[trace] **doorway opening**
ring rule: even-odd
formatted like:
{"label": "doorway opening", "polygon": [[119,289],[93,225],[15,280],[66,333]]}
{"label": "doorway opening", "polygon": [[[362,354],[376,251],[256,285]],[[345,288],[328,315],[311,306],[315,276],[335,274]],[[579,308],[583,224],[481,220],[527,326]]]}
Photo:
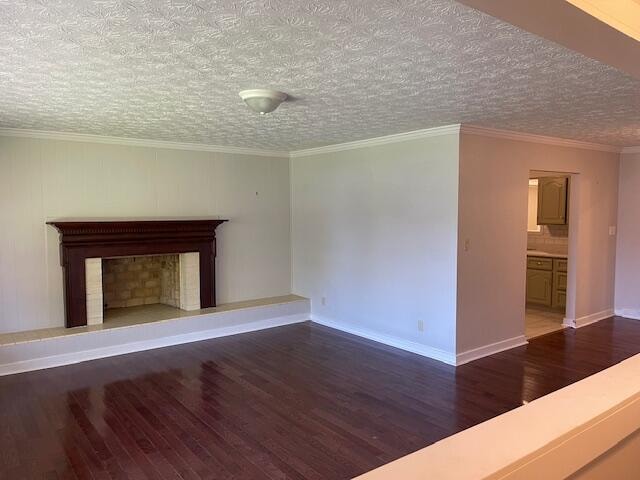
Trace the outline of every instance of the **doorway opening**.
{"label": "doorway opening", "polygon": [[528,339],[554,332],[566,328],[567,308],[569,296],[573,301],[573,294],[569,295],[569,266],[572,262],[570,244],[570,239],[575,210],[570,200],[575,175],[563,172],[530,171],[528,185],[528,212],[527,233],[526,278],[525,334]]}

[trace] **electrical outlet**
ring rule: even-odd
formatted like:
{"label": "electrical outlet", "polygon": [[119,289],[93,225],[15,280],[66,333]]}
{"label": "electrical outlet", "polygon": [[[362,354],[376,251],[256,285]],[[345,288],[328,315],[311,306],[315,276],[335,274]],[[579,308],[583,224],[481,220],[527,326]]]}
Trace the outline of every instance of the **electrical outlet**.
{"label": "electrical outlet", "polygon": [[616,234],[616,226],[609,226],[609,235],[611,236],[615,236]]}
{"label": "electrical outlet", "polygon": [[321,298],[321,305],[324,306],[326,305],[326,298],[327,297],[323,296]]}
{"label": "electrical outlet", "polygon": [[419,333],[424,331],[424,324],[423,320],[418,320],[417,325]]}
{"label": "electrical outlet", "polygon": [[470,249],[470,239],[466,239],[464,243],[464,251],[469,251]]}

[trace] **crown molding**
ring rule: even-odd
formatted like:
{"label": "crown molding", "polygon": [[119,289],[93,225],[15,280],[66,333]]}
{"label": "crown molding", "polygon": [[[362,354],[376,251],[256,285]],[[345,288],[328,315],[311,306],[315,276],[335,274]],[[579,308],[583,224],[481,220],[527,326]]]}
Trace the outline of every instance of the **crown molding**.
{"label": "crown molding", "polygon": [[464,124],[454,124],[367,139],[306,149],[287,151],[283,151],[203,144],[132,138],[50,131],[9,128],[0,128],[0,137],[19,137],[108,144],[143,147],[198,151],[258,156],[291,158],[302,157],[395,143],[444,135],[461,133],[520,141],[616,153],[640,153],[640,146],[624,147],[605,145],[560,138]]}
{"label": "crown molding", "polygon": [[452,134],[458,134],[461,128],[460,124],[450,125],[408,132],[343,143],[330,145],[307,149],[295,150],[290,152],[290,158],[304,157],[314,155],[330,153],[361,148],[377,146],[407,141],[417,139]]}
{"label": "crown molding", "polygon": [[158,148],[182,150],[201,151],[256,156],[279,157],[287,158],[290,152],[284,151],[280,151],[216,145],[174,142],[169,141],[108,136],[62,132],[33,130],[10,128],[0,128],[0,136],[22,137],[42,139],[97,143],[130,146]]}
{"label": "crown molding", "polygon": [[623,147],[585,142],[561,138],[498,129],[465,124],[460,129],[461,133],[498,138],[535,143],[592,150],[615,153],[622,153]]}

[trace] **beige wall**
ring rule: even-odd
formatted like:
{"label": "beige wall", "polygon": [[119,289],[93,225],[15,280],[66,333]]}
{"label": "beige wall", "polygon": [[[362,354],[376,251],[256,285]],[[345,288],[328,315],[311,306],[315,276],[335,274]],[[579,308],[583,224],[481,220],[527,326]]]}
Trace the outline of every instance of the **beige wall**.
{"label": "beige wall", "polygon": [[[449,134],[382,145],[357,148],[291,159],[292,198],[293,291],[311,299],[314,319],[366,336],[452,362],[455,351],[455,327],[458,173],[458,134]],[[419,322],[423,323],[424,329],[419,331]]]}
{"label": "beige wall", "polygon": [[623,154],[621,158],[619,192],[618,229],[615,301],[616,313],[623,316],[640,319],[640,153],[634,154]]}
{"label": "beige wall", "polygon": [[289,160],[282,158],[39,139],[0,137],[0,224],[4,232],[0,236],[0,332],[17,331],[63,325],[62,274],[59,261],[57,232],[44,224],[48,219],[68,217],[195,216],[217,216],[231,220],[219,228],[217,295],[220,303],[290,293],[290,253]]}
{"label": "beige wall", "polygon": [[615,446],[569,477],[570,480],[619,480],[636,478],[640,471],[640,430],[638,430],[631,435],[625,438]]}
{"label": "beige wall", "polygon": [[[575,262],[569,263],[569,275],[575,279],[575,313],[570,306],[566,314],[580,319],[612,311],[614,290],[615,237],[609,235],[609,226],[616,226],[617,192],[619,156],[613,153],[535,143],[462,133],[460,143],[460,174],[457,344],[458,353],[523,335],[526,273],[528,177],[530,169],[573,173],[572,188],[570,255],[574,253]],[[576,207],[580,212],[578,217],[574,214]]]}

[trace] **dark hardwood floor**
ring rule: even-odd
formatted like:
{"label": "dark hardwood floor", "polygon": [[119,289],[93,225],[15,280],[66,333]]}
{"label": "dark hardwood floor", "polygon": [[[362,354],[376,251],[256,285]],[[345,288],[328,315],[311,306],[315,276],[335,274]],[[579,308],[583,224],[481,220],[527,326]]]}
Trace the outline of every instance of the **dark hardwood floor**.
{"label": "dark hardwood floor", "polygon": [[615,318],[576,331],[567,330],[534,339],[530,344],[456,368],[317,325],[307,323],[0,378],[0,479],[266,479],[341,479],[353,477],[588,376],[640,352],[640,322]]}

